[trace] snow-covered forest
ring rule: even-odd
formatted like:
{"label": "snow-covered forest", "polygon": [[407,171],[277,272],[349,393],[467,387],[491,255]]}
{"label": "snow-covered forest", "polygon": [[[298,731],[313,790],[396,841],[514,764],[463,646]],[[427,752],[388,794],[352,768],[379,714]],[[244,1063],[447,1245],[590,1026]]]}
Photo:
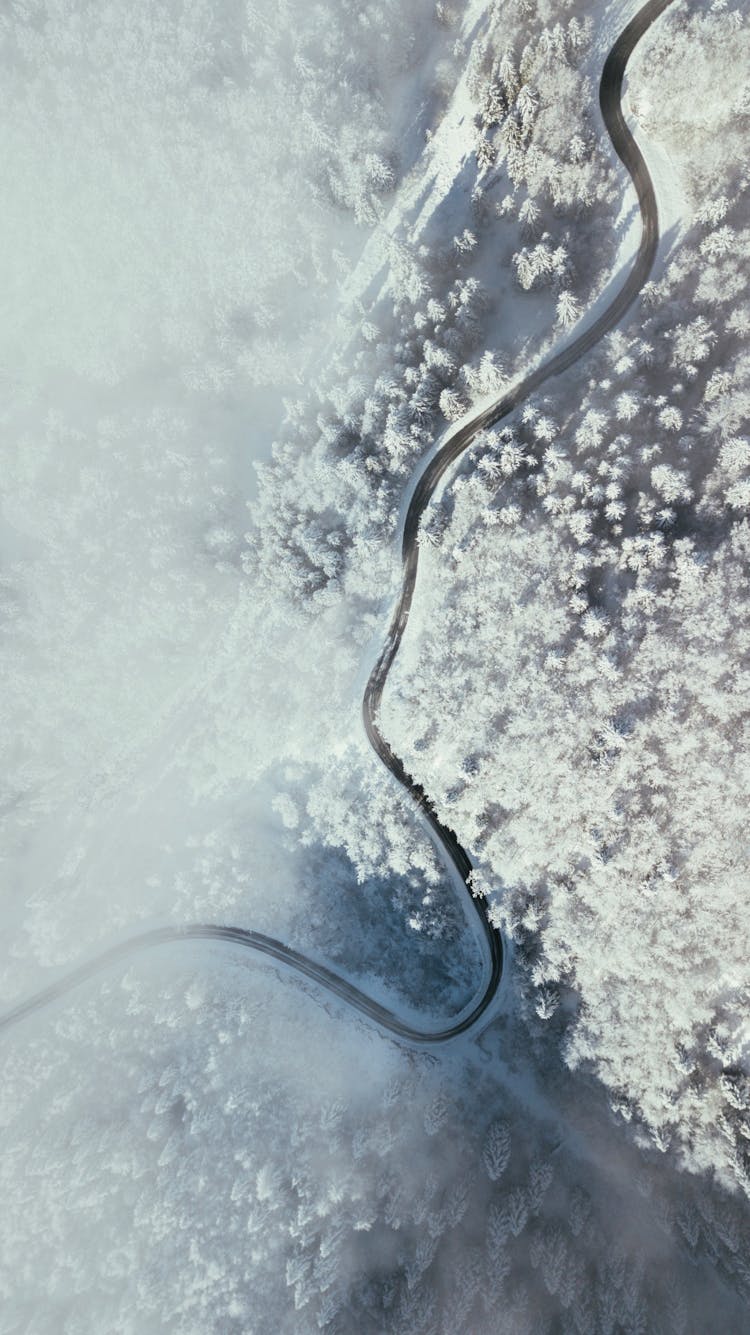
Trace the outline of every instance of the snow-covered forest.
{"label": "snow-covered forest", "polygon": [[[622,109],[644,155],[658,204],[659,243],[649,280],[615,329],[472,442],[441,482],[419,522],[419,567],[409,619],[378,709],[380,730],[472,861],[471,887],[505,941],[501,987],[485,1015],[463,1038],[428,1047],[397,1041],[310,980],[222,941],[167,944],[112,967],[0,1033],[0,1331],[5,1335],[313,1335],[705,1335],[750,1332],[750,974],[747,930],[750,646],[749,34],[741,0],[673,0],[637,45],[626,74]],[[601,317],[632,268],[642,234],[636,194],[603,123],[597,88],[608,51],[639,8],[635,0],[375,0],[165,0],[165,4],[16,0],[0,13],[3,506],[0,518],[2,721],[0,1014],[140,930],[211,922],[264,932],[339,975],[412,1026],[436,1029],[473,1004],[487,966],[471,903],[405,792],[370,748],[361,700],[402,584],[401,539],[408,503],[435,448]]]}

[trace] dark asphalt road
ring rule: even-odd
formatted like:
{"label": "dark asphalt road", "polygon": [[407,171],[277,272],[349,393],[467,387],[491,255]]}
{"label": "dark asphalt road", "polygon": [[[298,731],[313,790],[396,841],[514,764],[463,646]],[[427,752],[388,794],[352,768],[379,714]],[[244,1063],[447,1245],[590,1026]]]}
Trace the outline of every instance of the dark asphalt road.
{"label": "dark asphalt road", "polygon": [[310,979],[389,1032],[414,1044],[442,1043],[472,1028],[490,1005],[499,987],[503,968],[503,938],[488,919],[484,902],[474,898],[469,889],[471,863],[455,834],[440,822],[423,788],[414,781],[379,730],[378,715],[387,677],[406,628],[415,588],[419,556],[418,537],[420,521],[442,477],[482,430],[495,425],[517,409],[535,390],[576,363],[623,318],[649,276],[659,242],[658,213],[654,190],[644,159],[625,122],[620,99],[626,64],[639,39],[673,0],[650,0],[620,35],[605,62],[600,85],[600,108],[615,150],[631,176],[637,192],[642,220],[641,242],[632,269],[612,302],[592,325],[498,401],[455,430],[429,462],[418,481],[406,515],[402,547],[403,576],[401,594],[394,612],[386,643],[367,684],[363,704],[364,727],[375,752],[407,792],[429,824],[450,864],[461,878],[478,918],[489,959],[489,973],[477,1003],[461,1018],[435,1031],[411,1026],[324,965],[311,960],[273,938],[241,928],[217,925],[196,925],[151,930],[116,944],[0,1016],[0,1030],[7,1029],[33,1012],[61,998],[94,975],[149,948],[187,940],[221,940],[265,956]]}

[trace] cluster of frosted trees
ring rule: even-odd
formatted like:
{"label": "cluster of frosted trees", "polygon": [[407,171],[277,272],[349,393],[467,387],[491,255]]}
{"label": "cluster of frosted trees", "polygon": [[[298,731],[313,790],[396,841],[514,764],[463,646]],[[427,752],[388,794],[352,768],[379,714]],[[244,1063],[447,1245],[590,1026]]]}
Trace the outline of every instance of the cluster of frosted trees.
{"label": "cluster of frosted trees", "polygon": [[[419,233],[410,232],[408,214],[383,250],[389,273],[376,301],[362,313],[344,354],[335,358],[310,399],[289,405],[283,441],[276,445],[274,462],[266,468],[247,563],[302,606],[321,608],[346,593],[350,604],[370,592],[370,607],[382,592],[383,572],[372,553],[392,532],[403,482],[442,424],[458,419],[474,400],[494,393],[529,351],[519,348],[514,318],[503,321],[503,305],[487,288],[488,258],[496,275],[505,261],[515,278],[515,300],[542,296],[540,327],[572,324],[601,269],[592,273],[589,256],[596,252],[601,267],[611,250],[612,234],[608,216],[613,196],[613,174],[596,145],[589,116],[595,85],[579,68],[591,36],[562,3],[533,19],[519,6],[510,28],[508,6],[493,6],[470,51],[465,79],[488,150],[479,149],[471,165],[471,188],[452,203],[449,240],[440,211]],[[500,340],[500,351],[486,350],[489,330]]]}
{"label": "cluster of frosted trees", "polygon": [[[605,1169],[502,1089],[495,1075],[461,1063],[440,1073],[429,1058],[401,1052],[361,1026],[352,1028],[335,1006],[319,1010],[305,990],[203,948],[190,961],[171,952],[87,989],[45,1025],[7,1039],[0,1053],[4,1152],[0,1161],[3,1322],[7,1334],[91,1331],[213,1331],[236,1335],[269,1328],[287,1335],[348,1335],[355,1330],[380,1335],[491,1335],[662,1331],[682,1335],[693,1329],[737,1329],[738,1313],[706,1271],[690,1265],[689,1256],[708,1244],[731,1270],[749,1243],[740,1215],[728,1200],[708,1204],[688,1189],[676,1193],[658,1165],[633,1172],[633,1155],[621,1162],[616,1212],[608,1204],[611,1145]],[[483,1040],[498,1064],[507,1048],[508,1030]]]}
{"label": "cluster of frosted trees", "polygon": [[[645,291],[637,318],[608,338],[596,355],[552,391],[543,391],[508,424],[480,439],[425,527],[418,621],[397,661],[384,713],[386,732],[398,738],[407,766],[438,800],[439,810],[480,855],[476,891],[497,893],[498,918],[518,943],[517,959],[527,974],[529,1016],[551,1025],[570,1065],[598,1074],[637,1140],[750,1191],[750,1094],[747,1020],[750,986],[745,947],[748,693],[750,526],[750,362],[747,349],[747,194],[740,179],[749,115],[736,115],[731,87],[720,107],[728,148],[697,188],[693,223],[669,262]],[[678,64],[697,46],[716,71],[735,22],[730,14],[695,20],[683,39],[666,30],[664,61],[676,39]],[[695,139],[673,134],[674,149],[690,168]]]}
{"label": "cluster of frosted trees", "polygon": [[575,289],[586,289],[592,278],[589,259],[594,227],[601,259],[609,244],[599,206],[610,197],[612,182],[596,140],[591,118],[592,83],[578,68],[591,40],[591,25],[565,15],[565,6],[558,6],[538,33],[524,34],[515,47],[502,44],[508,28],[502,15],[486,41],[477,44],[473,52],[470,85],[477,100],[477,162],[482,171],[479,188],[485,208],[488,188],[496,183],[491,170],[496,166],[510,190],[494,203],[497,214],[520,223],[520,244],[512,257],[516,278],[523,291],[551,287],[557,294],[557,311],[560,324],[573,324],[581,308]]}

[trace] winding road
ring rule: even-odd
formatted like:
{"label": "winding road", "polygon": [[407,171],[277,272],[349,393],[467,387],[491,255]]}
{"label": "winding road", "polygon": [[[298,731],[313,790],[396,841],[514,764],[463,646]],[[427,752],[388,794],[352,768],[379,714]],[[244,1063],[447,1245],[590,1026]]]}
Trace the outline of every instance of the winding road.
{"label": "winding road", "polygon": [[6,1030],[30,1014],[62,998],[89,978],[150,948],[183,941],[219,940],[264,956],[309,979],[396,1037],[417,1045],[443,1043],[471,1029],[489,1007],[498,990],[503,970],[503,940],[488,918],[484,902],[472,896],[469,884],[472,865],[454,832],[441,823],[424,789],[414,781],[379,729],[378,717],[384,688],[406,628],[416,583],[419,553],[418,536],[421,519],[441,479],[482,430],[495,425],[517,409],[540,386],[572,366],[621,321],[650,275],[659,240],[657,204],[654,189],[643,157],[626,124],[622,108],[622,86],[627,62],[639,39],[673,0],[649,0],[621,33],[607,57],[601,78],[599,93],[601,112],[613,145],[636,187],[642,222],[641,242],[630,272],[607,309],[565,347],[542,364],[505,395],[451,432],[420,475],[406,514],[402,546],[402,586],[384,647],[367,683],[363,703],[364,728],[376,754],[409,795],[429,825],[449,865],[461,878],[478,919],[485,955],[486,979],[477,1000],[442,1029],[423,1029],[410,1025],[332,970],[266,935],[237,927],[199,924],[155,929],[130,937],[106,950],[0,1016],[0,1030]]}

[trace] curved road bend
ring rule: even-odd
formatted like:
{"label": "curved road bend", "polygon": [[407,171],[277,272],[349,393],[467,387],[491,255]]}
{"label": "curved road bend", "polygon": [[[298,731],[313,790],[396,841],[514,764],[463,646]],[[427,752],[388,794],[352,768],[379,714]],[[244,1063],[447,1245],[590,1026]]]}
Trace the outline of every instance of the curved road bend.
{"label": "curved road bend", "polygon": [[527,397],[548,380],[568,369],[619,323],[649,277],[659,241],[657,201],[645,161],[626,124],[621,105],[622,86],[627,62],[638,41],[673,0],[649,0],[617,39],[605,62],[600,84],[600,108],[614,147],[631,177],[639,199],[643,233],[633,267],[620,290],[601,316],[560,352],[550,358],[503,397],[455,430],[427,465],[418,482],[407,511],[402,542],[403,585],[384,648],[369,678],[363,701],[363,723],[374,750],[423,814],[449,863],[464,883],[477,917],[491,965],[484,989],[473,1006],[441,1030],[423,1030],[410,1025],[339,975],[271,937],[237,927],[201,924],[150,930],[116,944],[0,1016],[0,1032],[64,996],[94,975],[151,947],[189,940],[220,940],[260,954],[308,978],[393,1035],[413,1043],[442,1043],[472,1028],[491,1003],[499,986],[503,965],[502,937],[489,921],[484,903],[470,894],[471,863],[454,832],[440,822],[424,789],[415,782],[379,730],[378,716],[385,683],[405,631],[415,588],[419,554],[418,535],[421,518],[444,474],[482,430],[497,424],[521,405]]}

